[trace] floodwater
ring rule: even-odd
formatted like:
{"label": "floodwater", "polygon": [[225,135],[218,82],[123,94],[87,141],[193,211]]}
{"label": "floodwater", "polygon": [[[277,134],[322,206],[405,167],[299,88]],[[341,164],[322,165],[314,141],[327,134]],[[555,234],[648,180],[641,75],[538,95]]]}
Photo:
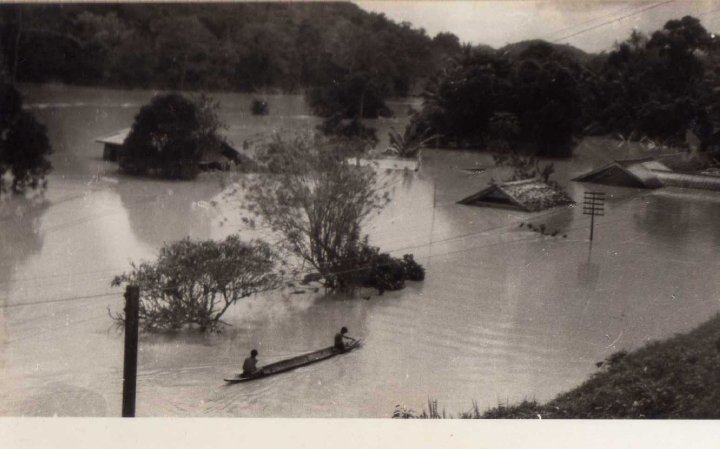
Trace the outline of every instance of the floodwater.
{"label": "floodwater", "polygon": [[[608,192],[606,215],[597,219],[592,250],[588,246],[589,221],[578,207],[527,214],[515,211],[462,206],[454,203],[500,175],[490,170],[475,176],[462,169],[491,165],[489,156],[457,151],[427,151],[418,174],[383,173],[393,188],[393,202],[367,226],[373,243],[396,255],[411,253],[427,268],[427,280],[370,299],[331,297],[312,292],[294,294],[294,289],[246,299],[230,309],[225,319],[231,324],[222,334],[141,335],[136,409],[139,416],[337,417],[389,417],[397,403],[418,410],[432,397],[452,414],[468,409],[474,399],[481,408],[528,398],[543,401],[582,382],[596,369],[594,363],[617,351],[689,330],[720,310],[720,282],[716,255],[720,239],[720,194],[680,189],[649,191],[578,184],[567,180],[610,159],[648,154],[641,148],[591,138],[581,144],[575,161],[555,161],[558,179],[578,201],[586,188]],[[130,125],[136,110],[152,96],[152,91],[119,91],[53,86],[25,86],[26,104],[47,127],[55,152],[44,205],[12,200],[3,205],[0,227],[0,414],[7,416],[119,416],[121,411],[123,338],[107,314],[123,308],[122,290],[110,287],[111,277],[128,269],[131,261],[152,259],[162,243],[182,238],[220,238],[241,228],[232,208],[222,206],[223,176],[205,175],[195,182],[169,182],[123,177],[114,164],[101,161],[102,148],[92,140]],[[279,129],[306,129],[315,125],[300,96],[268,96],[271,116],[253,117],[248,113],[251,96],[221,94],[222,116],[229,124],[228,135],[236,144]],[[344,325],[365,342],[359,351],[257,382],[228,386],[221,379],[238,371],[248,350],[258,348],[262,364],[329,345],[336,330]],[[410,101],[394,103],[398,119],[376,121],[382,138],[390,126],[401,127]],[[519,224],[529,222],[559,231],[556,237],[542,236]]]}

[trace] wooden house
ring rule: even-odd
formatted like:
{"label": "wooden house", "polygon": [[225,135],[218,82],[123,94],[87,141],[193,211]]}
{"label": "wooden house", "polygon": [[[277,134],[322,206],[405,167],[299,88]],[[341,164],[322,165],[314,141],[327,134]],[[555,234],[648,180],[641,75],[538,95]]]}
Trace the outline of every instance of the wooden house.
{"label": "wooden house", "polygon": [[[218,150],[205,152],[201,157],[199,165],[202,170],[229,170],[233,164],[238,165],[246,165],[255,162],[224,141]],[[126,128],[110,135],[96,139],[96,142],[103,144],[103,160],[114,162],[118,162],[122,156],[124,142],[132,129]]]}
{"label": "wooden house", "polygon": [[96,142],[103,144],[103,160],[114,162],[118,162],[122,151],[123,144],[130,132],[131,128],[126,128],[107,136],[96,139]]}

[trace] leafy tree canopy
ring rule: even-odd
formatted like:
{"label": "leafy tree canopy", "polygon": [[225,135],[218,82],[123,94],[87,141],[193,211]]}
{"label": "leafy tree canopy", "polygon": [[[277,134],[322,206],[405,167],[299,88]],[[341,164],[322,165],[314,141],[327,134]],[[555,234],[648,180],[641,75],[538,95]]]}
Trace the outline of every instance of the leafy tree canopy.
{"label": "leafy tree canopy", "polygon": [[[162,247],[156,261],[132,264],[132,271],[113,278],[112,286],[135,285],[140,288],[140,324],[146,331],[172,331],[181,329],[186,326],[195,326],[201,331],[215,331],[222,324],[221,318],[228,308],[242,298],[276,287],[279,279],[275,271],[277,261],[275,253],[267,243],[257,240],[245,242],[233,234],[222,241],[194,241],[187,239],[168,244]],[[124,320],[124,315],[113,316],[121,324]]]}
{"label": "leafy tree canopy", "polygon": [[[717,38],[706,30],[697,18],[686,16],[677,20],[671,20],[649,37],[636,31],[607,55],[589,55],[567,46],[538,41],[530,41],[513,44],[496,51],[485,48],[465,48],[439,76],[428,85],[423,112],[416,120],[442,135],[441,145],[486,148],[496,151],[516,150],[546,156],[567,156],[571,154],[574,136],[581,133],[617,133],[639,139],[644,137],[681,142],[688,128],[702,130],[701,135],[709,139],[720,120],[720,109],[715,98],[720,86],[720,49]],[[506,121],[499,118],[512,116],[517,126],[509,134]]]}
{"label": "leafy tree canopy", "polygon": [[326,84],[334,67],[353,73],[368,72],[367,76],[392,95],[405,95],[441,66],[448,54],[457,50],[457,37],[445,32],[435,40],[406,24],[394,23],[381,14],[367,13],[351,3],[307,3],[299,2],[241,3],[200,5],[124,4],[44,5],[0,5],[0,17],[3,27],[1,49],[7,61],[17,61],[11,68],[20,81],[60,81],[74,83],[174,89],[259,91],[270,90],[292,91]]}
{"label": "leafy tree canopy", "polygon": [[218,104],[203,95],[196,101],[190,100],[179,94],[172,93],[155,96],[148,105],[142,107],[135,119],[131,131],[124,144],[124,150],[120,160],[120,166],[124,171],[134,174],[151,174],[172,179],[192,179],[199,173],[199,163],[204,154],[221,151],[224,141],[218,133],[219,129],[224,126],[219,120],[216,113]]}
{"label": "leafy tree canopy", "polygon": [[246,221],[254,223],[256,217],[279,235],[279,247],[291,258],[319,274],[326,287],[343,291],[362,286],[377,288],[380,292],[403,288],[406,280],[421,281],[424,277],[424,270],[409,254],[399,259],[370,246],[362,228],[372,214],[380,211],[389,201],[388,185],[378,179],[376,170],[370,166],[362,166],[348,161],[348,143],[319,136],[301,135],[290,139],[277,137],[261,150],[258,160],[266,169],[266,174],[250,178],[242,190],[234,194],[243,196],[245,207],[255,217]]}
{"label": "leafy tree canopy", "polygon": [[22,110],[22,99],[18,91],[10,84],[0,83],[0,195],[9,192],[16,194],[22,193],[32,189],[44,189],[46,185],[45,177],[51,169],[51,165],[46,157],[52,152],[47,136],[45,127],[37,121],[31,113]]}

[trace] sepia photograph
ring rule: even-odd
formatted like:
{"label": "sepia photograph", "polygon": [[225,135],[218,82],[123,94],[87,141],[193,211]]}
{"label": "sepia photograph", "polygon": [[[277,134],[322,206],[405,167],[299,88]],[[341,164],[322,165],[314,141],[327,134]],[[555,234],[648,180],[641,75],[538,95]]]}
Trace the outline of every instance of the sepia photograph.
{"label": "sepia photograph", "polygon": [[342,2],[102,3],[0,3],[0,417],[319,418],[330,427],[341,418],[380,418],[389,422],[478,419],[487,420],[707,420],[720,418],[720,258],[720,35],[720,0],[610,1],[366,1]]}

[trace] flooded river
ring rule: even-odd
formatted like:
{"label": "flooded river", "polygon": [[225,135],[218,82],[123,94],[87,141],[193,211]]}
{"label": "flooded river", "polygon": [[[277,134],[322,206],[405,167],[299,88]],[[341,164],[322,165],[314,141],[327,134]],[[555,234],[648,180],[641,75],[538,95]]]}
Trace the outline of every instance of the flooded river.
{"label": "flooded river", "polygon": [[[642,150],[589,138],[580,146],[575,161],[556,161],[557,178],[577,201],[587,187],[609,193],[605,217],[598,218],[592,252],[588,246],[589,220],[577,206],[534,214],[457,205],[456,201],[486,185],[494,171],[474,175],[462,169],[491,165],[489,156],[464,152],[427,151],[419,174],[384,173],[393,186],[393,202],[367,226],[373,243],[399,256],[411,252],[427,269],[426,281],[364,300],[288,291],[244,300],[227,312],[228,327],[218,335],[140,336],[137,411],[138,416],[389,417],[397,403],[419,410],[431,397],[453,413],[468,409],[473,399],[483,408],[527,398],[544,401],[579,384],[596,369],[594,364],[614,352],[691,329],[720,310],[720,281],[716,254],[720,239],[720,194],[678,189],[652,191],[582,185],[567,180],[614,158],[644,156]],[[107,314],[123,307],[122,291],[109,286],[113,276],[129,269],[129,262],[153,258],[162,243],[182,238],[220,238],[239,229],[239,219],[227,208],[208,206],[223,197],[223,176],[203,175],[195,182],[169,182],[123,177],[112,163],[101,161],[102,148],[93,139],[130,126],[133,117],[153,92],[119,91],[49,86],[25,86],[26,104],[47,127],[55,151],[45,204],[35,205],[13,199],[2,206],[0,221],[0,415],[119,416],[121,410],[123,337]],[[269,96],[270,116],[254,117],[249,114],[250,95],[218,95],[230,139],[236,144],[279,129],[307,129],[317,124],[299,96]],[[362,350],[254,383],[228,386],[221,379],[238,371],[248,350],[258,348],[262,364],[328,345],[342,324],[365,343]],[[393,103],[399,118],[374,122],[384,138],[390,125],[400,129],[410,101]],[[556,237],[542,236],[519,225],[529,221],[559,232]]]}

